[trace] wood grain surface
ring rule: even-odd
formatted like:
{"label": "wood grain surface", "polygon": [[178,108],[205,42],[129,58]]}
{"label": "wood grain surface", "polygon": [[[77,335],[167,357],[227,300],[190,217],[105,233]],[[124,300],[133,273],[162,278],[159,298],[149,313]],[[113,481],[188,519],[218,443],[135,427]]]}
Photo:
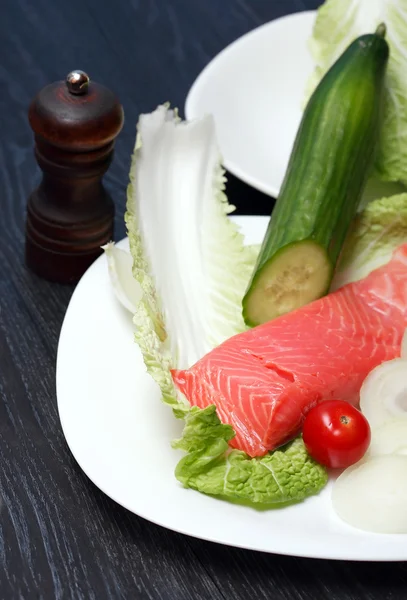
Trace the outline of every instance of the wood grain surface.
{"label": "wood grain surface", "polygon": [[[41,177],[33,156],[33,138],[27,122],[27,108],[34,94],[45,84],[64,77],[71,69],[82,68],[96,80],[109,85],[122,99],[126,120],[106,182],[117,206],[116,239],[124,235],[123,215],[128,172],[138,114],[168,100],[182,109],[188,89],[202,68],[226,45],[254,27],[287,13],[318,7],[319,0],[2,0],[0,23],[0,471],[0,599],[160,599],[385,600],[407,599],[407,571],[405,563],[389,564],[350,563],[289,558],[234,549],[182,536],[151,524],[116,505],[90,482],[72,458],[62,433],[56,407],[55,368],[59,331],[73,288],[47,283],[26,270],[23,262],[25,209],[28,196]],[[241,213],[269,214],[271,200],[232,178],[228,186],[229,197]]]}

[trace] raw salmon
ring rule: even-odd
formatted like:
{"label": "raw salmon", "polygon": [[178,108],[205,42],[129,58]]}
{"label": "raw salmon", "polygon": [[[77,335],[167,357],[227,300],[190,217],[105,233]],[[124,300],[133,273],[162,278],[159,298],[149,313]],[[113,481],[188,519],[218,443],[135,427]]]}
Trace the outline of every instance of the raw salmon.
{"label": "raw salmon", "polygon": [[202,408],[215,403],[220,421],[232,425],[237,434],[230,444],[253,457],[264,455],[298,434],[307,411],[318,402],[332,398],[341,399],[357,404],[361,385],[368,373],[379,364],[400,355],[402,337],[407,325],[407,243],[396,251],[388,264],[374,271],[364,279],[347,285],[333,293],[295,311],[233,337],[210,352],[189,369],[173,371],[174,382],[191,404]]}

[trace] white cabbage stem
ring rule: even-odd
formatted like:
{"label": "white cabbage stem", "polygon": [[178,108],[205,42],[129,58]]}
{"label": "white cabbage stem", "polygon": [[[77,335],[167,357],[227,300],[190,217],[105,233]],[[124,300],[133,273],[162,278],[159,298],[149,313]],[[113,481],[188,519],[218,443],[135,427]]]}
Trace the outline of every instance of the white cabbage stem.
{"label": "white cabbage stem", "polygon": [[117,299],[128,311],[134,314],[138,304],[142,297],[142,290],[140,285],[132,275],[132,270],[133,260],[130,253],[118,248],[112,242],[103,247],[107,260],[109,274],[113,289]]}
{"label": "white cabbage stem", "polygon": [[190,122],[181,122],[176,113],[165,106],[160,106],[153,113],[141,115],[138,125],[138,136],[132,163],[128,191],[126,221],[131,251],[135,265],[134,274],[143,288],[144,296],[137,318],[145,323],[147,316],[164,329],[174,368],[188,368],[213,348],[237,333],[246,329],[242,315],[241,300],[252,272],[255,260],[254,250],[244,244],[244,239],[237,227],[227,216],[234,208],[228,203],[224,193],[225,181],[216,136],[214,118],[208,115]]}

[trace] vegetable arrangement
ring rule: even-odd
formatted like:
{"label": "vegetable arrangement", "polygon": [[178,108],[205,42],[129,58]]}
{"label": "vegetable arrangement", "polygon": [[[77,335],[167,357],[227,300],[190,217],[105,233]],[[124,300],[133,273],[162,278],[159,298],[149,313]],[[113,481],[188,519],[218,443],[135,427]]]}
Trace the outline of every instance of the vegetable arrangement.
{"label": "vegetable arrangement", "polygon": [[[192,407],[183,396],[178,394],[170,370],[190,366],[209,351],[234,335],[245,330],[241,309],[241,300],[255,261],[257,249],[243,245],[243,237],[226,215],[232,210],[223,192],[224,178],[216,142],[213,118],[208,117],[189,123],[181,122],[176,113],[161,105],[153,114],[140,116],[137,140],[131,169],[126,218],[133,264],[133,276],[142,289],[142,299],[138,302],[134,317],[136,342],[140,346],[147,369],[160,387],[164,401],[172,407],[175,417],[185,419],[184,435],[172,445],[187,452],[176,468],[176,477],[184,484],[205,492],[252,503],[272,505],[301,500],[319,491],[327,482],[327,472],[309,456],[300,437],[274,453],[261,458],[252,458],[245,453],[230,448],[229,441],[236,435],[231,426],[221,423],[213,405],[203,409]],[[110,261],[123,259],[110,245]],[[115,285],[117,293],[125,287]],[[160,173],[168,179],[157,177]]]}
{"label": "vegetable arrangement", "polygon": [[[375,531],[407,532],[407,377],[407,323],[407,193],[373,200],[357,215],[361,194],[375,157],[376,172],[391,180],[407,182],[406,162],[395,158],[395,146],[407,133],[400,131],[407,93],[396,106],[388,101],[392,93],[399,93],[400,44],[394,18],[407,19],[398,9],[397,0],[366,5],[369,0],[352,1],[352,10],[360,11],[360,19],[348,29],[353,34],[345,39],[338,15],[346,15],[351,3],[346,0],[328,0],[318,13],[312,45],[318,59],[314,81],[328,71],[307,105],[281,193],[261,248],[244,245],[244,238],[228,216],[233,210],[224,193],[224,178],[212,117],[184,123],[169,106],[159,106],[155,112],[140,117],[128,191],[126,220],[131,256],[110,244],[105,248],[113,287],[120,302],[134,314],[135,336],[148,371],[160,387],[163,399],[185,423],[182,437],[172,444],[185,452],[174,475],[184,486],[231,500],[271,507],[299,501],[319,492],[328,482],[327,468],[346,468],[333,487],[333,506],[340,517],[354,526]],[[380,3],[384,6],[390,49],[388,76],[384,80],[388,51],[381,25],[373,35],[384,14],[373,14]],[[376,140],[383,84],[386,98],[381,136]],[[325,36],[323,23],[330,25],[331,35]],[[345,45],[357,38],[343,54]]]}
{"label": "vegetable arrangement", "polygon": [[188,369],[173,371],[173,378],[177,387],[191,404],[204,408],[209,404],[214,404],[223,423],[231,425],[236,433],[230,444],[254,457],[262,455],[277,448],[300,433],[304,417],[315,404],[340,397],[350,403],[357,403],[363,381],[370,371],[382,362],[399,356],[402,337],[407,324],[407,299],[405,291],[407,287],[407,243],[395,251],[389,263],[375,270],[364,279],[351,283],[328,295],[276,319],[228,339]]}

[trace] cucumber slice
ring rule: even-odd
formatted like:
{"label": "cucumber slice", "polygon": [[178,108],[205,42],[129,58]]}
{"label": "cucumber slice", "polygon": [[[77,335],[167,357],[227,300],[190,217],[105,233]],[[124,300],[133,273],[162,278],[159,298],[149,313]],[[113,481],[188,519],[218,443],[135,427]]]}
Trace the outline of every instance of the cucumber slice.
{"label": "cucumber slice", "polygon": [[252,284],[251,293],[244,307],[244,317],[247,323],[253,326],[259,322],[268,321],[300,307],[325,294],[329,287],[332,274],[332,265],[325,249],[311,239],[293,243],[282,248],[258,271]]}

